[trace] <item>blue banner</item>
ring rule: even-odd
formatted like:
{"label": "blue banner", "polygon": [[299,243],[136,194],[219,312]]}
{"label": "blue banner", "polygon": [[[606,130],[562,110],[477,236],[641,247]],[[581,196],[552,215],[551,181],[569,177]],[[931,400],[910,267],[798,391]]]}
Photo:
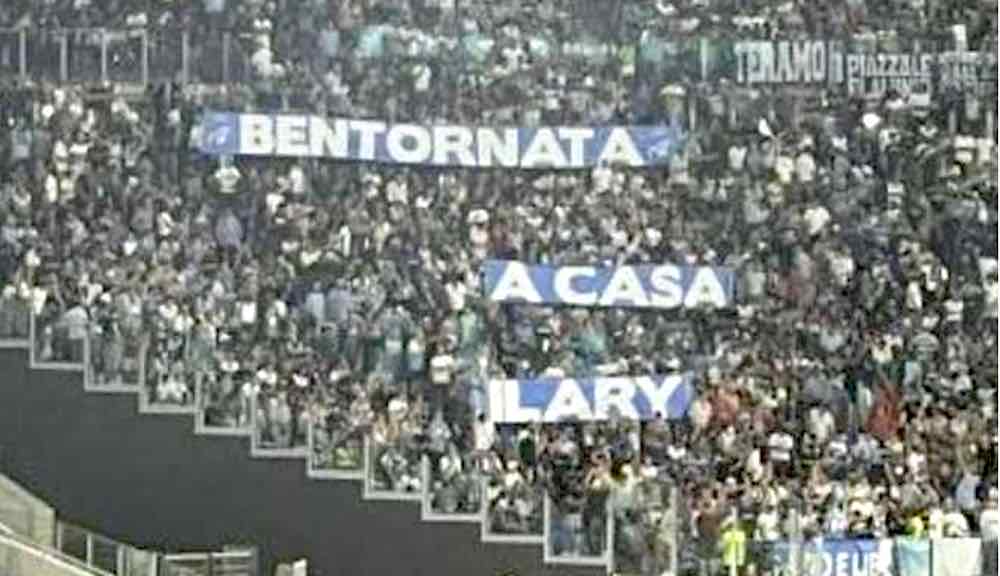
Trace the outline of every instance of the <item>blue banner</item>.
{"label": "blue banner", "polygon": [[489,383],[489,408],[491,422],[500,423],[556,422],[569,420],[580,421],[606,421],[615,411],[622,418],[645,421],[656,419],[658,414],[671,419],[684,417],[693,399],[694,393],[691,374],[668,375],[657,375],[636,377],[546,378],[514,380],[494,380]]}
{"label": "blue banner", "polygon": [[890,546],[882,546],[882,541],[865,539],[838,539],[832,540],[797,542],[780,541],[759,543],[759,551],[765,557],[758,559],[770,572],[781,574],[799,574],[803,576],[883,576],[891,564],[891,541],[886,541]]}
{"label": "blue banner", "polygon": [[208,112],[201,119],[196,145],[203,154],[218,156],[235,156],[239,155],[337,159],[399,164],[463,167],[490,167],[564,169],[578,169],[602,164],[638,167],[662,165],[683,145],[684,136],[679,126],[577,127],[502,128],[444,125],[388,124],[380,121],[334,118],[296,114],[244,114],[224,112]]}
{"label": "blue banner", "polygon": [[610,267],[586,266],[560,266],[533,265],[512,261],[491,260],[484,263],[482,270],[484,287],[487,298],[495,302],[511,302],[535,304],[605,307],[658,308],[664,309],[709,307],[724,308],[734,305],[735,279],[732,271],[724,268],[681,266],[669,264]]}

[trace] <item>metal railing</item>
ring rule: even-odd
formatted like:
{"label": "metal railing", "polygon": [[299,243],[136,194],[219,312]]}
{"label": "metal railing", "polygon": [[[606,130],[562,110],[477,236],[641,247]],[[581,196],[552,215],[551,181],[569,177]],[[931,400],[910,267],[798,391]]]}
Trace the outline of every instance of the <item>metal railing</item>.
{"label": "metal railing", "polygon": [[168,554],[161,557],[159,576],[256,576],[258,563],[256,550],[252,549],[234,549],[221,552],[201,553]]}
{"label": "metal railing", "polygon": [[129,546],[68,523],[60,522],[57,531],[57,551],[92,569],[97,573],[118,576],[256,576],[258,572],[258,556],[255,548],[234,548],[216,552],[174,553],[162,554],[148,551]]}
{"label": "metal railing", "polygon": [[132,547],[65,522],[59,522],[57,529],[56,550],[104,573],[120,576],[157,576],[157,554]]}
{"label": "metal railing", "polygon": [[55,540],[55,513],[53,509],[17,484],[0,474],[0,524],[22,537],[27,539],[38,545],[51,547]]}
{"label": "metal railing", "polygon": [[[7,576],[112,576],[112,574],[86,564],[70,556],[19,536],[12,531],[0,525],[0,574]],[[155,576],[155,572],[148,575]]]}

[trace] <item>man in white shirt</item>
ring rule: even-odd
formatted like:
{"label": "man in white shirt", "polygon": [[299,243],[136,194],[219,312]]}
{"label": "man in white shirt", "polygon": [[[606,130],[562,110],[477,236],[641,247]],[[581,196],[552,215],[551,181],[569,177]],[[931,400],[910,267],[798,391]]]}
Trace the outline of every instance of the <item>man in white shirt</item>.
{"label": "man in white shirt", "polygon": [[770,435],[768,442],[769,458],[773,465],[773,469],[777,477],[782,478],[787,478],[791,477],[792,471],[792,453],[794,449],[795,442],[793,437],[785,430],[779,429]]}
{"label": "man in white shirt", "polygon": [[82,362],[83,358],[84,342],[87,336],[87,332],[89,321],[87,312],[83,307],[78,305],[71,308],[63,315],[63,324],[67,334],[68,343],[70,348],[68,352],[69,356],[66,360],[73,362]]}

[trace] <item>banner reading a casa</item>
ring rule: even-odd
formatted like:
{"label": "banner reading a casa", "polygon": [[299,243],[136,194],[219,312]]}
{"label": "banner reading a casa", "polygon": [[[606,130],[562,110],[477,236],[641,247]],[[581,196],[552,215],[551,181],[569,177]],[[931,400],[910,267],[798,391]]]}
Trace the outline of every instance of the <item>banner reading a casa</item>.
{"label": "banner reading a casa", "polygon": [[333,118],[300,114],[249,114],[225,112],[208,112],[202,118],[197,145],[203,154],[215,156],[261,156],[332,159],[397,164],[448,167],[497,167],[527,169],[580,169],[603,164],[646,167],[665,164],[683,144],[683,132],[677,125],[665,126],[542,127],[520,128],[442,125],[392,124],[372,120]]}
{"label": "banner reading a casa", "polygon": [[704,266],[683,266],[668,264],[611,267],[597,266],[561,266],[533,265],[515,261],[488,260],[481,269],[486,297],[492,302],[593,307],[649,308],[662,309],[728,308],[734,305],[735,275],[730,269]]}
{"label": "banner reading a casa", "polygon": [[655,419],[659,416],[669,419],[681,418],[686,414],[694,396],[691,374],[629,377],[547,378],[489,381],[489,419],[495,423],[516,423],[578,421],[582,422],[607,420],[615,414],[624,419],[646,421]]}

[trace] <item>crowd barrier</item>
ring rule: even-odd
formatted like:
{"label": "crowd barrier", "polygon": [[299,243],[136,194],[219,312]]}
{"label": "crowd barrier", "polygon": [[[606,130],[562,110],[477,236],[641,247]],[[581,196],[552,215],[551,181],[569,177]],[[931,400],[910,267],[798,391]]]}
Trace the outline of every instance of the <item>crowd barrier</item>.
{"label": "crowd barrier", "polygon": [[51,546],[55,539],[55,513],[52,508],[4,476],[0,475],[0,524],[10,530],[38,545]]}
{"label": "crowd barrier", "polygon": [[[116,576],[85,564],[69,556],[41,546],[27,538],[23,538],[12,532],[5,530],[0,525],[0,572],[7,576]],[[141,576],[156,576],[148,573]]]}
{"label": "crowd barrier", "polygon": [[65,522],[59,522],[57,526],[56,550],[104,573],[119,576],[158,576],[158,554],[129,546]]}
{"label": "crowd barrier", "polygon": [[160,569],[159,576],[256,576],[258,563],[256,549],[232,549],[220,552],[200,553],[170,554],[163,555],[160,559]]}

